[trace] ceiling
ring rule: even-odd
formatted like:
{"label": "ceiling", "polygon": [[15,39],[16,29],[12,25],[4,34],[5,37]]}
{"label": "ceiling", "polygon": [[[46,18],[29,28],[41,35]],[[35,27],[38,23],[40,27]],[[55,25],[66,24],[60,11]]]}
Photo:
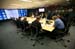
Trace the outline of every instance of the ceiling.
{"label": "ceiling", "polygon": [[66,1],[64,0],[24,0],[26,1],[20,0],[0,0],[0,8],[4,8],[8,9],[12,8],[10,9],[16,8],[14,9],[19,8],[24,8],[28,9],[31,8],[44,7],[50,5],[48,6],[53,5],[56,4],[54,5],[60,4]]}

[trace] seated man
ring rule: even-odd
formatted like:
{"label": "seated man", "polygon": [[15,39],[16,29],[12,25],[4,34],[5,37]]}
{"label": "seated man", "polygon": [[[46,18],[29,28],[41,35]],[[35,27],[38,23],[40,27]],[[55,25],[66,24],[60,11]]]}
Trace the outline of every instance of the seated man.
{"label": "seated man", "polygon": [[63,22],[66,28],[67,25],[67,22],[65,17],[58,14],[57,13],[57,17],[61,19]]}
{"label": "seated man", "polygon": [[[37,34],[38,37],[38,35],[40,30],[42,29],[41,24],[39,21],[40,19],[40,17],[37,17],[35,21],[32,22],[31,26],[33,31],[31,32],[33,32],[33,36],[36,34]],[[37,32],[38,33],[36,33],[36,32]]]}
{"label": "seated man", "polygon": [[24,29],[26,32],[29,28],[29,25],[27,19],[25,18],[24,17],[22,29]]}
{"label": "seated man", "polygon": [[55,35],[56,36],[62,32],[62,30],[63,32],[65,27],[63,21],[58,17],[57,16],[53,16],[52,19],[56,22],[54,24],[55,30],[53,31]]}
{"label": "seated man", "polygon": [[53,16],[52,18],[55,22],[54,28],[55,27],[57,29],[61,30],[65,28],[63,21],[58,17],[57,16]]}
{"label": "seated man", "polygon": [[18,28],[21,28],[21,19],[20,21],[21,17],[20,17],[16,20],[16,24]]}

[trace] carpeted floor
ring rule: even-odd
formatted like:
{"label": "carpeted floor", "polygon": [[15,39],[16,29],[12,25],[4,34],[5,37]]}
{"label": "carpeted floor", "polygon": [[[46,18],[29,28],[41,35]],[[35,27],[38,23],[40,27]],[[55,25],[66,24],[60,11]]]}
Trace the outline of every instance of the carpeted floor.
{"label": "carpeted floor", "polygon": [[65,44],[68,46],[66,47],[63,46],[64,43],[61,41],[57,42],[57,43],[54,41],[50,39],[45,37],[46,38],[41,41],[42,43],[43,41],[44,45],[42,45],[38,43],[37,43],[35,47],[32,46],[33,41],[30,40],[30,36],[29,38],[25,36],[22,40],[21,36],[22,37],[21,33],[23,32],[19,32],[17,35],[17,29],[15,25],[13,23],[9,22],[5,22],[1,24],[0,27],[0,49],[75,49],[75,26],[71,26],[69,32],[70,32],[70,36],[65,36],[64,39],[67,40],[68,40],[69,38],[70,42],[65,41]]}

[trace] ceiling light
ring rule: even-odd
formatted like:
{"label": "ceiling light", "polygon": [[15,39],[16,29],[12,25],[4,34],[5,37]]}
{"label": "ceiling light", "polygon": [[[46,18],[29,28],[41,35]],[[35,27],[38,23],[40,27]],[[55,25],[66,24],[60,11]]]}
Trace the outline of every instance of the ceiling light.
{"label": "ceiling light", "polygon": [[68,2],[71,0],[66,0]]}
{"label": "ceiling light", "polygon": [[19,1],[29,2],[33,2],[30,0],[21,0]]}

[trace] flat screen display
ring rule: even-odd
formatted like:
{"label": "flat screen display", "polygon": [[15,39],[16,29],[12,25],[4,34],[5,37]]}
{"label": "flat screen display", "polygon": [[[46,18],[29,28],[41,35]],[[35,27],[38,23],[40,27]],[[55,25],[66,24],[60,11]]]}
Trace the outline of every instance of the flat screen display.
{"label": "flat screen display", "polygon": [[14,17],[15,18],[27,16],[27,9],[0,9],[0,20],[10,19],[10,18]]}
{"label": "flat screen display", "polygon": [[45,12],[45,9],[43,8],[39,8],[39,12]]}

